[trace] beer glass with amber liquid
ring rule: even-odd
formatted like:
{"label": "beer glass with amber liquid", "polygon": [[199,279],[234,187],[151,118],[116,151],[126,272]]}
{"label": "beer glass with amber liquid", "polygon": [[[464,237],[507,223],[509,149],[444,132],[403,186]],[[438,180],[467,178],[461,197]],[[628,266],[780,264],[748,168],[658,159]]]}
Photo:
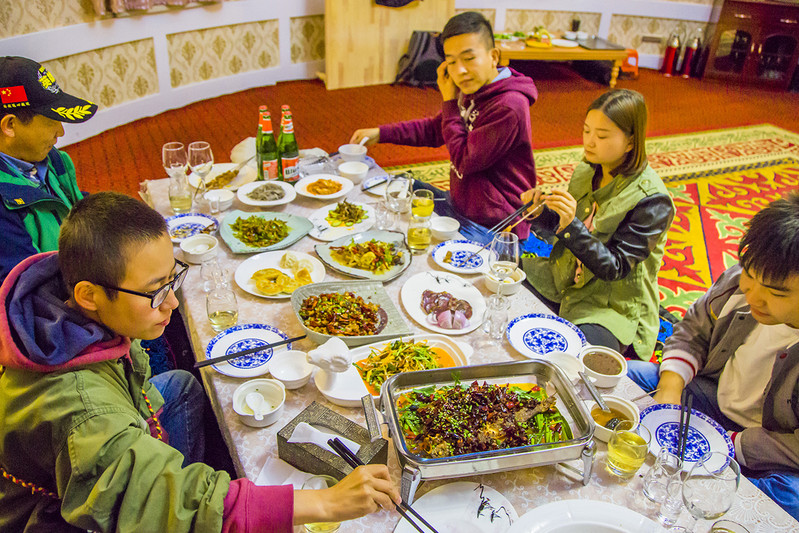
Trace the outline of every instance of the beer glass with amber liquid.
{"label": "beer glass with amber liquid", "polygon": [[617,425],[608,442],[607,468],[608,472],[624,480],[631,479],[645,462],[646,457],[651,438],[651,434],[647,428],[639,424],[637,427],[633,428],[633,421],[625,420]]}

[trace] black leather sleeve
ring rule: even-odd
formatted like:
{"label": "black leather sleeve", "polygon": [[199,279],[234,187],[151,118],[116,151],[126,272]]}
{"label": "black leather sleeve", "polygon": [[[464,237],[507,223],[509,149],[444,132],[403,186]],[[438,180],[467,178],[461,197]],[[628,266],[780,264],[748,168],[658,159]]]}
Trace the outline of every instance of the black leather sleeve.
{"label": "black leather sleeve", "polygon": [[656,194],[642,199],[624,218],[608,242],[604,244],[590,233],[582,221],[575,218],[570,225],[556,235],[565,245],[597,278],[607,281],[613,281],[625,278],[634,266],[647,258],[656,245],[662,233],[670,227],[674,217],[674,208],[668,196],[663,194]]}

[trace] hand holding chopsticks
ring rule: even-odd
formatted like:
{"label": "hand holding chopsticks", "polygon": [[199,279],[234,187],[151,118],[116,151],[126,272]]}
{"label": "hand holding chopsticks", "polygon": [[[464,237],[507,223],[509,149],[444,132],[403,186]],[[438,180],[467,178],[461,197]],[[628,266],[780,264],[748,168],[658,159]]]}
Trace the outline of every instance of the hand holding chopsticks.
{"label": "hand holding chopsticks", "polygon": [[225,355],[200,361],[194,364],[194,368],[196,369],[222,362],[239,357],[253,354],[265,350],[291,343],[305,338],[307,335],[302,335],[297,337],[286,339],[271,344],[263,345],[230,354]]}
{"label": "hand holding chopsticks", "polygon": [[[354,469],[365,464],[347,447],[339,438],[328,439],[328,445],[335,450],[338,455]],[[427,533],[406,513],[409,512],[419,520],[433,533],[438,533],[436,529],[431,525],[408,504],[403,501],[399,504],[395,504],[396,509],[404,519],[410,523],[415,529],[421,533]]]}

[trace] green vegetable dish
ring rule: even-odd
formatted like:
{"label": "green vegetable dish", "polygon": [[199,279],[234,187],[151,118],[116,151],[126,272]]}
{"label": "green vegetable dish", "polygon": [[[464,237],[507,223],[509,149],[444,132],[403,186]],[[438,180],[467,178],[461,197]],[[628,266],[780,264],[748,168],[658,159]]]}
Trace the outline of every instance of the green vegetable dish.
{"label": "green vegetable dish", "polygon": [[334,209],[329,211],[325,219],[333,227],[345,226],[350,227],[368,218],[366,210],[362,207],[348,202],[345,200],[338,204]]}
{"label": "green vegetable dish", "polygon": [[546,392],[536,385],[526,384],[495,385],[474,381],[471,385],[459,384],[441,387],[431,386],[410,391],[401,395],[396,402],[401,426],[408,450],[418,456],[430,458],[441,458],[479,452],[570,440],[572,436],[569,426],[555,406],[556,400],[547,396]]}
{"label": "green vegetable dish", "polygon": [[286,238],[289,234],[290,229],[285,221],[275,219],[269,220],[254,215],[247,218],[238,217],[230,227],[235,237],[248,246],[253,247],[263,247],[270,246],[279,242]]}

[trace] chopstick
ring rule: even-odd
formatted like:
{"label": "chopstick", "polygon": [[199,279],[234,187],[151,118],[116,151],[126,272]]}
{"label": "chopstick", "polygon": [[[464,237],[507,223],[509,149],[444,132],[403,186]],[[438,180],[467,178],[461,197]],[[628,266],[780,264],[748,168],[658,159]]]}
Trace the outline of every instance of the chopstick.
{"label": "chopstick", "polygon": [[366,191],[376,187],[385,183],[389,180],[387,176],[377,181],[373,184],[369,186],[362,189],[364,191]]}
{"label": "chopstick", "polygon": [[[327,440],[330,447],[334,449],[339,456],[353,468],[364,465],[360,458],[358,458],[338,437]],[[421,533],[426,533],[413,520],[405,511],[412,513],[418,519],[433,533],[439,532],[431,525],[408,504],[403,501],[399,504],[395,504],[396,509],[404,519],[410,523],[415,529]]]}
{"label": "chopstick", "polygon": [[531,200],[503,219],[498,223],[493,226],[489,230],[490,233],[495,233],[508,224],[517,216],[519,215],[527,209],[532,206],[535,200]]}
{"label": "chopstick", "polygon": [[270,344],[248,349],[238,352],[204,360],[194,364],[194,368],[196,369],[222,362],[239,357],[248,355],[272,348],[280,346],[306,338],[306,334],[300,336],[283,340]]}
{"label": "chopstick", "polygon": [[690,420],[693,400],[693,396],[687,389],[683,389],[681,400],[680,413],[680,424],[678,428],[678,451],[681,462],[684,461],[685,449],[687,442],[688,431],[690,427]]}
{"label": "chopstick", "polygon": [[632,399],[629,401],[635,402],[645,398],[654,394],[660,390],[661,389],[657,388],[649,392],[647,392]]}

